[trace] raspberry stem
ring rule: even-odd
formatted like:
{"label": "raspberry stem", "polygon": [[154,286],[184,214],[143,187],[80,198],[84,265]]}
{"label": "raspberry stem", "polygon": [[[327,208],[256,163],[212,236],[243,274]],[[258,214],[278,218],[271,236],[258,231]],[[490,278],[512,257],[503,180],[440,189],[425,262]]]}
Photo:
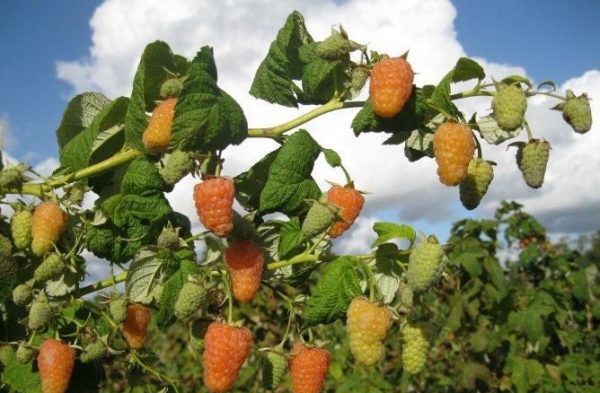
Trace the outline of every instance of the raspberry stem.
{"label": "raspberry stem", "polygon": [[250,128],[248,131],[248,137],[258,137],[278,139],[286,132],[295,128],[326,113],[340,109],[351,108],[359,108],[365,105],[365,101],[355,101],[343,102],[334,97],[334,99],[325,104],[318,107],[292,120],[273,127],[259,128]]}
{"label": "raspberry stem", "polygon": [[306,253],[302,253],[288,260],[279,261],[270,263],[266,266],[268,270],[275,270],[284,267],[296,264],[307,262],[316,262],[319,258],[315,255],[310,254]]}
{"label": "raspberry stem", "polygon": [[113,285],[117,283],[125,281],[127,277],[128,272],[124,271],[115,276],[112,276],[99,281],[82,288],[76,293],[75,297],[81,297],[88,294],[104,289]]}
{"label": "raspberry stem", "polygon": [[168,383],[173,389],[175,393],[179,393],[179,390],[176,385],[174,380],[171,379],[171,378],[148,365],[144,362],[140,358],[135,350],[131,352],[131,357],[133,361],[146,371],[151,374],[162,382]]}

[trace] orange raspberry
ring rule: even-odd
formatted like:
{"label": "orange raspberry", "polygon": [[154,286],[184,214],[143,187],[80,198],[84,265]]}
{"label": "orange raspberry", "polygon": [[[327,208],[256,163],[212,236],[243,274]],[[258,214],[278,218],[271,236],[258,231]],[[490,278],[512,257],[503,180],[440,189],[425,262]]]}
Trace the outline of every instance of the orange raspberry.
{"label": "orange raspberry", "polygon": [[328,233],[331,238],[339,237],[342,234],[351,226],[362,210],[364,203],[364,198],[362,194],[351,186],[345,186],[333,185],[327,194],[327,199],[330,204],[340,209],[338,213],[340,218],[333,224]]}
{"label": "orange raspberry", "polygon": [[67,390],[73,371],[75,359],[75,350],[67,344],[55,339],[46,339],[40,347],[37,362],[43,393],[63,393]]}
{"label": "orange raspberry", "polygon": [[194,192],[193,196],[198,215],[201,222],[205,227],[216,235],[222,237],[227,236],[233,228],[233,212],[232,208],[235,190],[233,180],[228,177],[215,177],[206,180],[198,184],[194,188]]}
{"label": "orange raspberry", "polygon": [[203,358],[204,374],[203,373],[204,383],[211,393],[217,393],[224,392],[231,389],[238,377],[240,370],[249,354],[252,347],[252,336],[250,331],[244,327],[237,327],[218,322],[212,322],[208,327],[205,338]]}
{"label": "orange raspberry", "polygon": [[370,90],[369,89],[373,113],[379,116],[387,118],[391,118],[400,113],[404,106],[411,96],[413,85],[414,73],[410,64],[403,58],[400,57],[396,58],[386,58],[379,61],[374,65],[371,73]]}
{"label": "orange raspberry", "polygon": [[446,185],[450,186],[454,186],[458,185],[464,181],[467,175],[468,166],[473,156],[476,145],[470,128],[465,124],[453,122],[445,122],[439,126],[434,135],[433,142],[433,146],[434,152],[438,166],[438,175],[441,182]]}
{"label": "orange raspberry", "polygon": [[292,391],[295,393],[318,393],[322,391],[328,371],[330,362],[330,356],[327,350],[320,348],[310,348],[301,343],[296,343],[291,351],[289,363],[292,381]]}
{"label": "orange raspberry", "polygon": [[151,309],[141,304],[130,304],[127,308],[127,315],[122,327],[122,332],[130,348],[135,349],[142,349],[147,340],[147,330],[151,317]]}
{"label": "orange raspberry", "polygon": [[171,97],[166,99],[156,106],[149,121],[146,129],[143,134],[142,140],[145,148],[152,152],[161,152],[166,150],[169,146],[171,138],[171,132],[173,120],[175,113],[175,106],[177,102],[177,97]]}
{"label": "orange raspberry", "polygon": [[47,201],[38,205],[33,213],[31,231],[32,238],[31,249],[35,255],[40,256],[53,249],[53,244],[57,242],[65,230],[68,223],[68,216],[60,207],[58,203],[51,201]]}
{"label": "orange raspberry", "polygon": [[233,294],[236,299],[240,301],[250,301],[254,299],[260,287],[262,277],[264,260],[263,255],[263,250],[251,241],[245,240],[233,242],[225,251],[224,259],[226,266],[232,277],[232,284]]}

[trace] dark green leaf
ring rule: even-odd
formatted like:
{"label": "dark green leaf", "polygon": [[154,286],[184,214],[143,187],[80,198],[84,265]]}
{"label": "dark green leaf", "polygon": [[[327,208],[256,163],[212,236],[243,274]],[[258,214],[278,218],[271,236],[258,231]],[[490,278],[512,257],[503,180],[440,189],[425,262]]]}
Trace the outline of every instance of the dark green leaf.
{"label": "dark green leaf", "polygon": [[142,195],[150,193],[151,194],[155,194],[162,191],[163,183],[158,168],[145,157],[142,156],[135,159],[128,167],[121,184],[121,192],[124,194],[131,194]]}
{"label": "dark green leaf", "polygon": [[310,297],[306,304],[304,315],[304,323],[307,327],[331,323],[340,318],[344,317],[351,301],[354,297],[360,294],[360,285],[354,267],[357,263],[351,256],[345,256],[337,259],[326,266],[317,284],[313,289]]}
{"label": "dark green leaf", "polygon": [[175,321],[174,310],[174,306],[180,291],[187,279],[189,274],[191,274],[198,270],[198,267],[193,260],[183,259],[180,263],[178,270],[171,275],[165,282],[162,296],[161,297],[160,307],[156,315],[156,323],[159,327],[164,328],[168,327]]}
{"label": "dark green leaf", "polygon": [[301,229],[300,221],[298,217],[294,217],[291,219],[281,224],[279,245],[278,246],[278,250],[279,256],[283,259],[290,257],[290,254],[295,250],[301,245],[303,245],[304,235]]}
{"label": "dark green leaf", "polygon": [[280,148],[271,152],[256,163],[247,171],[240,174],[234,178],[235,185],[236,199],[243,207],[249,210],[258,210],[260,205],[260,195],[267,181],[268,173],[272,164],[280,150]]}
{"label": "dark green leaf", "polygon": [[56,132],[58,145],[60,150],[74,137],[86,128],[90,126],[94,118],[98,114],[109,105],[111,101],[102,94],[95,92],[88,92],[77,95],[70,100],[64,112],[59,126]]}
{"label": "dark green leaf", "polygon": [[269,102],[291,107],[297,107],[297,100],[295,94],[295,86],[293,80],[302,78],[302,65],[299,59],[298,49],[303,45],[313,42],[312,38],[306,29],[303,16],[295,10],[288,17],[284,26],[279,31],[275,40],[271,44],[267,55],[258,68],[250,90],[251,95]]}
{"label": "dark green leaf", "polygon": [[485,77],[485,73],[482,67],[475,61],[469,58],[461,57],[457,62],[456,66],[455,66],[453,75],[452,82],[456,82],[467,81],[473,79],[483,80]]}
{"label": "dark green leaf", "polygon": [[265,213],[279,211],[289,215],[295,215],[308,208],[304,202],[308,199],[317,199],[322,193],[311,175],[315,161],[320,153],[320,147],[306,130],[300,130],[292,135],[279,150],[272,164],[269,169],[267,181],[260,195],[260,212]]}

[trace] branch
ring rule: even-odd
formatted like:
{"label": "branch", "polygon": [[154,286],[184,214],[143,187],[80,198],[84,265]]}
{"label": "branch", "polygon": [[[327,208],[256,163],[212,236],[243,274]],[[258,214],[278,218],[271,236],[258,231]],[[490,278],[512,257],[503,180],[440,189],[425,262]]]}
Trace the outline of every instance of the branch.
{"label": "branch", "polygon": [[358,108],[364,106],[365,102],[363,101],[357,101],[343,102],[334,100],[316,108],[290,121],[276,126],[263,128],[250,128],[248,131],[248,137],[256,137],[277,138],[281,137],[284,133],[297,127],[326,113],[341,109],[350,108]]}
{"label": "branch", "polygon": [[77,292],[75,296],[79,297],[101,290],[111,286],[117,283],[125,281],[127,277],[128,272],[124,271],[115,276],[108,278],[102,280],[82,288]]}

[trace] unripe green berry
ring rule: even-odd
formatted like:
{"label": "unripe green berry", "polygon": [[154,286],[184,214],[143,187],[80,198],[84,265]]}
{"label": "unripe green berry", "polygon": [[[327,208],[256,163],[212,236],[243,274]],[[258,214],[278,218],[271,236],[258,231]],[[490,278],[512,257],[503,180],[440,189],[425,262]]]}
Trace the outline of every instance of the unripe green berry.
{"label": "unripe green berry", "polygon": [[492,101],[492,106],[497,124],[503,130],[508,131],[512,131],[520,127],[523,122],[525,113],[527,106],[527,101],[524,91],[517,85],[506,85],[500,84],[498,89]]}
{"label": "unripe green berry", "polygon": [[459,186],[460,199],[464,207],[470,210],[476,209],[483,197],[486,193],[490,183],[493,179],[493,167],[489,162],[479,158],[475,158],[470,161],[467,171],[467,175],[465,179]]}
{"label": "unripe green berry", "polygon": [[416,292],[422,292],[428,289],[434,282],[437,278],[440,272],[442,259],[444,256],[443,248],[438,244],[427,242],[421,242],[414,247],[409,257],[409,263],[407,273],[407,281],[409,286]]}
{"label": "unripe green berry", "polygon": [[337,213],[338,209],[331,205],[317,201],[315,201],[309,210],[302,224],[302,231],[306,238],[310,239],[320,234],[329,228],[338,218]]}
{"label": "unripe green berry", "polygon": [[167,80],[161,85],[160,92],[161,97],[165,98],[172,97],[178,97],[183,87],[183,82],[178,78],[172,78]]}
{"label": "unripe green berry", "polygon": [[27,305],[32,301],[33,297],[33,292],[30,286],[23,284],[21,284],[14,288],[12,296],[13,296],[13,301],[16,305],[23,306]]}
{"label": "unripe green berry", "polygon": [[522,173],[524,179],[527,185],[533,188],[538,188],[542,186],[549,157],[550,149],[550,145],[547,141],[532,139],[527,143],[520,146],[517,155],[517,164]]}
{"label": "unripe green berry", "polygon": [[83,363],[89,363],[100,359],[104,357],[108,354],[108,349],[102,341],[99,340],[94,342],[87,345],[81,354],[80,358]]}
{"label": "unripe green berry", "polygon": [[53,312],[51,307],[45,295],[41,294],[35,299],[31,305],[29,312],[28,321],[28,329],[35,331],[42,331],[46,329],[53,316]]}
{"label": "unripe green berry", "polygon": [[194,161],[188,152],[176,150],[167,158],[164,166],[158,170],[164,182],[169,186],[173,186],[177,183],[184,177],[191,172],[194,167]]}
{"label": "unripe green berry", "polygon": [[24,342],[21,342],[18,347],[16,351],[16,358],[19,363],[25,364],[31,362],[38,352],[28,344]]}
{"label": "unripe green berry", "polygon": [[47,256],[42,263],[38,266],[34,272],[34,280],[38,283],[42,283],[47,281],[60,275],[65,272],[66,268],[66,264],[62,257],[58,254],[52,253]]}
{"label": "unripe green berry", "polygon": [[177,249],[179,246],[179,228],[173,228],[170,224],[163,228],[163,229],[157,240],[157,245],[162,248]]}
{"label": "unripe green berry", "polygon": [[111,300],[109,304],[109,312],[113,320],[118,324],[122,323],[126,319],[127,315],[127,310],[128,302],[125,297],[120,296]]}
{"label": "unripe green berry", "polygon": [[591,129],[592,123],[592,114],[589,99],[585,93],[577,97],[571,90],[567,90],[566,100],[562,106],[563,119],[569,124],[570,124],[574,131],[582,134],[587,132]]}
{"label": "unripe green berry", "polygon": [[430,345],[423,330],[418,327],[407,325],[402,329],[401,333],[403,345],[402,350],[402,361],[404,370],[411,374],[417,374],[423,371],[426,361]]}
{"label": "unripe green berry", "polygon": [[15,212],[11,218],[10,224],[11,226],[11,234],[13,238],[14,243],[17,249],[23,250],[27,248],[31,244],[32,238],[31,232],[32,224],[32,212],[28,210],[20,210],[22,211]]}
{"label": "unripe green berry", "polygon": [[206,296],[206,291],[202,285],[195,281],[186,281],[180,291],[174,306],[174,313],[177,319],[182,320],[189,320],[201,312]]}

